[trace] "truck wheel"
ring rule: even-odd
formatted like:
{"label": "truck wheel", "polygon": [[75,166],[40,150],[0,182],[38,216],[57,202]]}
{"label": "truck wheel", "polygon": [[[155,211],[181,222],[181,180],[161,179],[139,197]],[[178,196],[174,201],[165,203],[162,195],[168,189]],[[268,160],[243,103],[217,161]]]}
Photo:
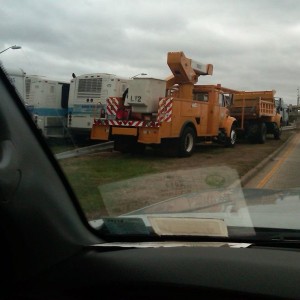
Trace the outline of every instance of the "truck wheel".
{"label": "truck wheel", "polygon": [[258,143],[263,144],[264,144],[266,140],[267,128],[265,123],[261,123],[259,126],[258,134],[257,139]]}
{"label": "truck wheel", "polygon": [[254,122],[248,125],[247,132],[247,138],[250,143],[257,143],[259,138],[260,132],[260,125],[258,123]]}
{"label": "truck wheel", "polygon": [[277,140],[279,140],[282,132],[282,126],[278,127],[275,123],[274,135],[274,139]]}
{"label": "truck wheel", "polygon": [[236,142],[237,136],[236,131],[234,126],[232,126],[230,132],[230,136],[228,137],[226,137],[225,147],[234,147],[234,146]]}
{"label": "truck wheel", "polygon": [[195,130],[190,127],[186,127],[183,131],[183,132],[180,138],[179,139],[179,157],[187,157],[191,156],[194,150],[195,144]]}

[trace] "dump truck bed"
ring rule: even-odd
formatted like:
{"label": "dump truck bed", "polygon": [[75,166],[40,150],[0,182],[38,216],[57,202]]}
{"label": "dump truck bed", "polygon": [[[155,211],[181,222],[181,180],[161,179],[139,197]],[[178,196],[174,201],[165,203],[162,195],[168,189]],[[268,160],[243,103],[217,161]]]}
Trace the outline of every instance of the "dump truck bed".
{"label": "dump truck bed", "polygon": [[229,108],[231,116],[235,117],[237,120],[242,118],[247,119],[254,119],[264,117],[271,117],[275,116],[276,112],[274,99],[274,95],[273,91],[265,91],[261,92],[249,92],[237,93],[233,95],[232,103]]}

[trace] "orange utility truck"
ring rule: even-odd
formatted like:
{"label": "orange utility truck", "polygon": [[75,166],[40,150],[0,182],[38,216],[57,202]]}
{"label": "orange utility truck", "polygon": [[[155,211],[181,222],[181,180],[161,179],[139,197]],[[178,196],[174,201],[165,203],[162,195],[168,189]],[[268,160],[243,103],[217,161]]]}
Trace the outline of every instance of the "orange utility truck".
{"label": "orange utility truck", "polygon": [[146,145],[158,147],[168,153],[182,157],[190,156],[193,152],[196,143],[220,143],[226,146],[234,146],[236,139],[235,129],[236,125],[236,119],[230,116],[227,107],[227,102],[233,92],[237,92],[217,85],[196,85],[199,76],[213,74],[213,66],[209,64],[202,64],[186,57],[183,52],[168,52],[167,63],[173,74],[165,80],[150,78],[135,78],[129,83],[127,92],[121,97],[108,97],[107,102],[107,109],[105,118],[95,118],[91,133],[91,139],[105,141],[113,139],[115,150],[125,152],[142,152]]}
{"label": "orange utility truck", "polygon": [[252,142],[265,143],[267,134],[273,134],[275,139],[279,139],[281,132],[281,115],[277,112],[274,95],[275,91],[250,91],[233,94],[231,103],[228,107],[231,115],[237,119],[238,127],[236,128],[238,137],[243,137]]}

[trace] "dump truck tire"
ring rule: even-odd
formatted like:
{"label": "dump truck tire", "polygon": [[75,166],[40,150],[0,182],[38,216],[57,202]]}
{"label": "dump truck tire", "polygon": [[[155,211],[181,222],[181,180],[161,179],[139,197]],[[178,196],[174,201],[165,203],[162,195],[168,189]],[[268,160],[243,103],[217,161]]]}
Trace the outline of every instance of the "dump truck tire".
{"label": "dump truck tire", "polygon": [[179,157],[187,157],[191,156],[194,151],[195,143],[195,130],[190,127],[186,127],[183,131],[181,136],[179,139],[179,143],[178,148],[179,146],[178,153]]}
{"label": "dump truck tire", "polygon": [[275,140],[279,140],[282,132],[282,127],[281,126],[279,127],[276,125],[275,124],[276,128],[274,130],[274,138]]}
{"label": "dump truck tire", "polygon": [[266,140],[267,128],[265,123],[261,123],[259,126],[259,129],[257,138],[257,142],[261,144],[264,144]]}

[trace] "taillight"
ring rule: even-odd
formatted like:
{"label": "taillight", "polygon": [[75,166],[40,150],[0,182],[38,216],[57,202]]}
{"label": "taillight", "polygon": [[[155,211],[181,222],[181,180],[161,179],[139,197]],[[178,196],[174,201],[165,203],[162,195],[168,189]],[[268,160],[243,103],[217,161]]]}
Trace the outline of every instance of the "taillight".
{"label": "taillight", "polygon": [[129,110],[125,110],[123,113],[123,118],[127,120],[128,120],[129,116]]}
{"label": "taillight", "polygon": [[129,109],[121,109],[117,111],[116,116],[117,119],[121,119],[128,120],[131,112]]}
{"label": "taillight", "polygon": [[118,110],[116,114],[116,118],[119,119],[123,119],[123,115],[124,111],[122,110]]}

